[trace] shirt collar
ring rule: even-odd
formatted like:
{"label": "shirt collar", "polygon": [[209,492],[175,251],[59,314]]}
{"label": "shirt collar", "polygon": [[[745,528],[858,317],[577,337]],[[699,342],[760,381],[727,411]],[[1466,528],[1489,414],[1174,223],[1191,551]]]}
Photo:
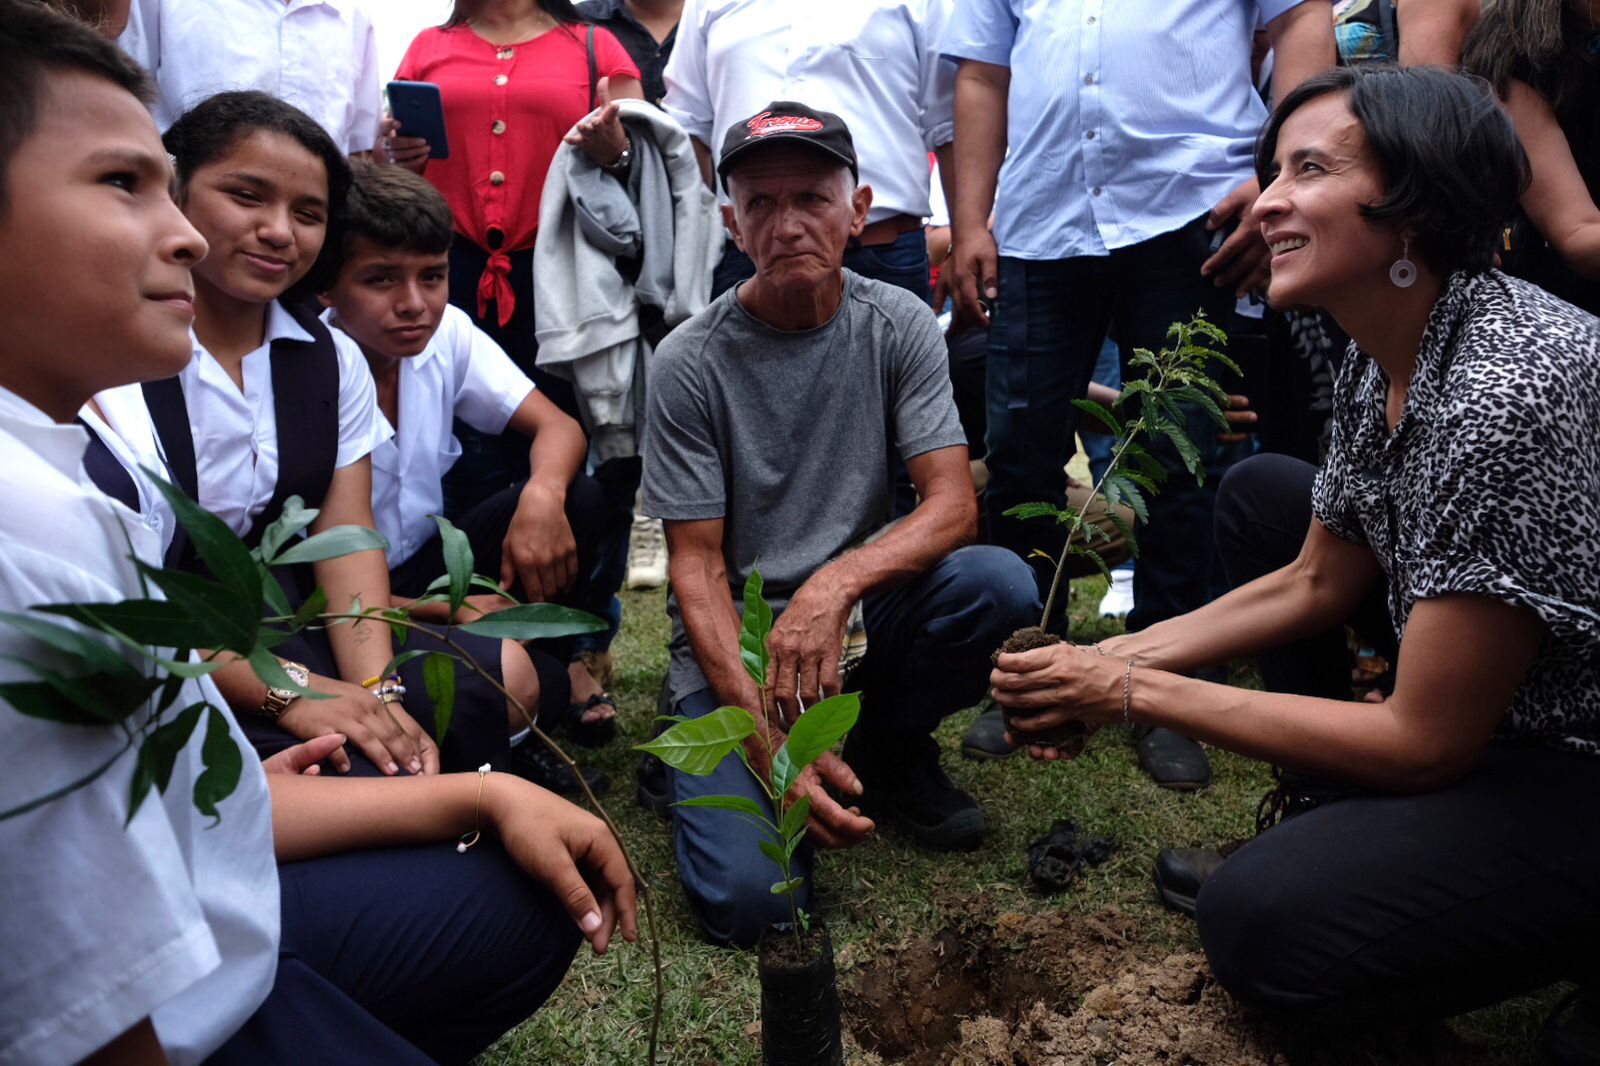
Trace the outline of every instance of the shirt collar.
{"label": "shirt collar", "polygon": [[89,439],[83,428],[75,424],[59,424],[37,407],[6,389],[0,386],[0,430],[10,434],[71,480],[79,482],[82,460]]}
{"label": "shirt collar", "polygon": [[[276,340],[294,340],[309,343],[315,339],[301,326],[280,302],[274,301],[269,305],[263,342],[261,347],[268,347]],[[195,356],[210,354],[191,326],[191,335],[192,349]]]}
{"label": "shirt collar", "polygon": [[627,11],[623,0],[591,0],[588,4],[584,5],[585,13],[591,21],[599,21],[615,17],[620,13],[631,17],[631,13]]}

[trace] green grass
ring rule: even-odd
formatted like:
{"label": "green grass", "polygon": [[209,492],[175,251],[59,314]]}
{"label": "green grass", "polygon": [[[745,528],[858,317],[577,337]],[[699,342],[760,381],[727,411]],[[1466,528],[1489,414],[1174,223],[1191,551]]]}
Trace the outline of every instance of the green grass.
{"label": "green grass", "polygon": [[[1204,792],[1184,796],[1154,787],[1140,771],[1124,730],[1109,730],[1094,739],[1085,755],[1070,765],[1037,764],[1023,757],[983,765],[959,757],[959,739],[973,715],[966,711],[949,719],[937,733],[949,773],[987,808],[992,832],[985,846],[970,855],[937,855],[919,850],[886,830],[853,851],[821,853],[816,873],[819,916],[828,923],[842,959],[869,937],[878,942],[937,931],[940,900],[975,900],[998,911],[1091,913],[1116,903],[1154,949],[1199,950],[1192,923],[1160,907],[1149,881],[1153,858],[1162,845],[1205,845],[1242,836],[1250,830],[1256,802],[1271,779],[1264,765],[1213,749],[1214,781]],[[737,1066],[758,1063],[758,990],[753,953],[716,949],[699,940],[676,878],[668,826],[633,803],[633,744],[646,739],[666,661],[665,595],[658,592],[624,594],[625,623],[615,651],[622,674],[616,687],[625,739],[592,757],[614,780],[607,804],[653,889],[655,921],[660,937],[667,990],[661,1029],[662,1063]],[[644,1062],[652,995],[650,952],[642,941],[598,959],[583,951],[560,989],[539,1013],[500,1042],[482,1061],[493,1064],[628,1064]],[[1043,898],[1025,888],[1025,848],[1058,817],[1071,817],[1085,831],[1110,836],[1118,843],[1114,859],[1089,873],[1064,895]],[[1499,1063],[1526,1062],[1533,1033],[1554,995],[1547,992],[1457,1020],[1457,1030],[1492,1047]],[[1098,639],[1121,628],[1092,616],[1105,584],[1097,578],[1075,581],[1071,609],[1076,639]],[[1249,671],[1237,671],[1237,681],[1251,683]]]}

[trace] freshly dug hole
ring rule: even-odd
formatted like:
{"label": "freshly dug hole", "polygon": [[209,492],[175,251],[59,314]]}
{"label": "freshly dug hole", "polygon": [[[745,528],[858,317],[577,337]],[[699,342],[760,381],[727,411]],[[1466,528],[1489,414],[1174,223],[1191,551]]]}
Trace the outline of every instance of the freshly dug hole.
{"label": "freshly dug hole", "polygon": [[1152,1063],[1239,1066],[1480,1066],[1491,1061],[1481,1050],[1464,1044],[1443,1024],[1425,1023],[1388,1031],[1380,1026],[1316,1030],[1305,1024],[1267,1023],[1240,1006],[1213,978],[1203,956],[1136,943],[1134,923],[1113,906],[1093,916],[1001,914],[987,921],[962,913],[936,934],[878,950],[841,974],[847,1025],[864,1062],[926,1066],[1142,1066]]}

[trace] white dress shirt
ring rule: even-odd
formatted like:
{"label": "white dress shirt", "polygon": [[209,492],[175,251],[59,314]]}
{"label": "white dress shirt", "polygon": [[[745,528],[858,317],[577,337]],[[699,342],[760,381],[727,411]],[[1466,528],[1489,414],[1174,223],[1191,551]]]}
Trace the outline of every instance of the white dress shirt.
{"label": "white dress shirt", "polygon": [[1253,144],[1267,113],[1250,80],[1250,59],[1256,21],[1272,22],[1303,0],[957,0],[941,48],[950,57],[1008,67],[1011,72],[1006,118],[1008,153],[999,174],[994,230],[1001,255],[1034,261],[1104,255],[1180,228],[1203,214],[1253,173]]}
{"label": "white dress shirt", "polygon": [[153,75],[160,93],[153,112],[163,132],[187,109],[222,90],[260,89],[301,109],[318,122],[347,154],[373,149],[381,112],[380,66],[373,23],[357,0],[133,0],[128,24],[118,43]]}
{"label": "white dress shirt", "polygon": [[941,59],[938,46],[950,11],[948,0],[686,0],[666,72],[665,110],[717,157],[727,128],[776,100],[791,100],[840,115],[849,126],[857,152],[861,182],[873,188],[870,222],[903,213],[921,218],[929,215],[928,152],[953,140],[954,65]]}
{"label": "white dress shirt", "polygon": [[[192,334],[193,359],[180,375],[193,438],[198,474],[199,503],[244,537],[275,493],[279,466],[279,450],[275,404],[271,378],[270,342],[283,337],[310,342],[311,336],[276,302],[270,305],[264,344],[242,360],[243,391]],[[340,331],[331,331],[338,356],[339,373],[337,469],[369,455],[392,432],[378,409],[372,378],[357,344]]]}
{"label": "white dress shirt", "polygon": [[[513,363],[509,356],[460,309],[450,304],[428,346],[420,354],[402,360],[399,377],[399,432],[394,432],[380,411],[377,418],[391,435],[372,450],[373,511],[377,529],[390,541],[386,559],[391,568],[401,565],[438,532],[431,515],[443,514],[443,477],[461,454],[461,445],[451,432],[455,417],[489,436],[501,434],[514,413],[534,390],[535,384]],[[337,318],[330,310],[324,319],[337,326]]]}
{"label": "white dress shirt", "polygon": [[[267,789],[261,766],[209,678],[186,683],[169,713],[209,700],[244,753],[242,778],[214,824],[193,807],[193,783],[202,772],[200,731],[179,754],[164,794],[152,791],[125,827],[135,757],[120,728],[64,725],[21,714],[0,702],[0,809],[12,809],[83,776],[114,757],[111,769],[86,786],[0,824],[0,850],[6,857],[0,897],[0,1062],[49,1065],[80,1060],[149,1015],[169,1061],[180,1066],[199,1063],[245,1022],[270,992],[276,970],[280,912]],[[91,484],[81,466],[88,438],[81,425],[59,425],[18,397],[0,388],[0,495],[17,505],[0,509],[0,611],[18,612],[42,603],[118,601],[143,595],[129,553],[158,566],[159,538]],[[0,682],[36,680],[12,660],[50,661],[49,649],[0,623]]]}

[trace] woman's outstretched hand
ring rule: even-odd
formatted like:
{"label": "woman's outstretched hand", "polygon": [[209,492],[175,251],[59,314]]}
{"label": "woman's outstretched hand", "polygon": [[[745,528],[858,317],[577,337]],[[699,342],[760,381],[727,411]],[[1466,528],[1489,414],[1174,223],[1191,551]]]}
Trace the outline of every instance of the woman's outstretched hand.
{"label": "woman's outstretched hand", "polygon": [[263,760],[262,764],[264,772],[291,775],[320,776],[320,763],[342,749],[347,738],[343,734],[330,733],[287,748]]}
{"label": "woman's outstretched hand", "polygon": [[483,813],[509,854],[532,878],[540,882],[561,902],[597,954],[604,954],[619,927],[626,942],[638,940],[636,885],[620,847],[608,827],[599,818],[537,786],[505,774],[493,774],[487,780],[483,795]]}
{"label": "woman's outstretched hand", "polygon": [[606,166],[616,162],[628,146],[628,137],[620,118],[620,104],[610,98],[610,78],[602,76],[596,86],[596,109],[578,123],[575,128],[564,137],[564,142],[580,149],[596,164]]}

